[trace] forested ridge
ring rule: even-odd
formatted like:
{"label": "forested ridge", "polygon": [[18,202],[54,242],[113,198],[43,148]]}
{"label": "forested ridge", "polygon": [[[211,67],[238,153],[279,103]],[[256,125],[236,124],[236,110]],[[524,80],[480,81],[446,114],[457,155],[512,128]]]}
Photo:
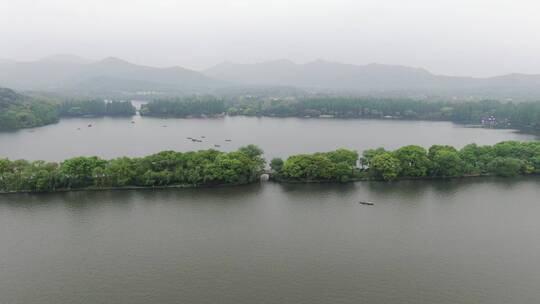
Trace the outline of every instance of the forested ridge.
{"label": "forested ridge", "polygon": [[103,116],[130,116],[135,114],[135,109],[130,101],[107,101],[96,99],[69,99],[53,101],[34,98],[20,94],[10,89],[0,88],[0,130],[11,130],[41,126],[58,122],[61,117]]}
{"label": "forested ridge", "polygon": [[36,101],[26,96],[17,93],[10,89],[4,88],[0,88],[0,130],[25,128],[39,126],[57,122],[59,118],[56,108],[53,104],[46,102]]}

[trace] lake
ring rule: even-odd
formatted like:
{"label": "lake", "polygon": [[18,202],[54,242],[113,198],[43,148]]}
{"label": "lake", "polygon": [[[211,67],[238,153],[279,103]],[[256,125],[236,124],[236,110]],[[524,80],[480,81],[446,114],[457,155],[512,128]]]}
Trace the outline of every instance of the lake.
{"label": "lake", "polygon": [[[229,188],[147,190],[0,195],[0,304],[58,303],[222,303],[226,304],[279,303],[415,303],[455,303],[459,304],[538,303],[540,287],[540,177],[521,177],[512,179],[480,178],[448,180],[289,185],[267,182]],[[395,148],[410,144],[447,144],[461,147],[469,143],[492,144],[505,140],[536,140],[535,136],[504,130],[473,129],[446,122],[230,117],[215,119],[173,119],[137,118],[95,118],[65,119],[57,124],[29,130],[0,133],[0,155],[12,158],[59,160],[78,155],[96,155],[107,158],[125,155],[140,156],[167,149],[183,151],[211,148],[218,143],[226,152],[251,143],[262,146],[268,158],[307,152],[326,151],[342,147],[360,150],[378,147]],[[202,143],[193,143],[185,138],[205,136]],[[374,206],[359,205],[358,201],[374,201]]]}
{"label": "lake", "polygon": [[[37,195],[2,195],[0,199],[0,303],[235,303],[461,303],[466,304],[537,303],[540,298],[540,243],[537,238],[540,228],[540,177],[512,179],[486,178],[438,181],[404,181],[392,183],[365,182],[352,184],[286,185],[268,183],[229,188],[135,191],[78,192]],[[372,200],[376,206],[360,206],[359,200]]]}
{"label": "lake", "polygon": [[[427,147],[434,144],[445,144],[461,147],[469,143],[492,144],[506,140],[535,140],[537,136],[518,133],[512,130],[470,128],[449,122],[381,120],[351,119],[324,119],[233,117],[214,119],[163,119],[137,116],[132,118],[85,118],[63,119],[57,124],[31,129],[0,133],[0,155],[12,159],[24,158],[34,160],[40,159],[57,161],[76,156],[90,156],[94,155],[106,158],[122,156],[142,156],[165,150],[189,151],[212,148],[228,151],[236,149],[242,145],[255,144],[263,148],[268,160],[273,157],[286,157],[293,154],[312,152],[322,152],[340,148],[347,148],[359,150],[381,147],[394,149],[405,145],[415,144]],[[199,137],[203,143],[194,143],[186,137]]]}

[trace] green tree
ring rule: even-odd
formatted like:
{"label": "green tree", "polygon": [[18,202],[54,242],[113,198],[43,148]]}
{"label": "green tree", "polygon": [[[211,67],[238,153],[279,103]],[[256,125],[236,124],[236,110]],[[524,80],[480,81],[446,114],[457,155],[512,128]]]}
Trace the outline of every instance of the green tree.
{"label": "green tree", "polygon": [[490,162],[488,166],[490,173],[500,176],[506,177],[510,177],[515,176],[519,174],[523,164],[521,160],[514,158],[497,157]]}
{"label": "green tree", "polygon": [[63,162],[60,169],[61,176],[67,188],[76,188],[89,186],[94,184],[94,171],[97,167],[104,168],[106,161],[100,159],[96,157],[74,157],[76,158],[69,159]]}
{"label": "green tree", "polygon": [[401,172],[401,176],[412,177],[422,177],[427,176],[428,170],[430,169],[431,163],[428,157],[425,149],[419,146],[409,145],[411,146],[406,146],[399,149],[394,152],[394,156],[400,161]]}
{"label": "green tree", "polygon": [[283,160],[280,158],[273,158],[270,163],[270,167],[273,171],[277,173],[281,172],[282,169],[284,164]]}
{"label": "green tree", "polygon": [[369,149],[364,151],[360,160],[361,167],[364,168],[369,168],[371,165],[372,159],[377,155],[386,153],[386,151],[384,148],[380,147],[381,148],[373,149]]}
{"label": "green tree", "polygon": [[371,176],[378,179],[382,179],[388,181],[396,179],[398,177],[401,170],[400,165],[400,161],[394,157],[392,153],[387,152],[375,155],[371,161],[371,165],[369,171]]}
{"label": "green tree", "polygon": [[431,174],[434,176],[450,177],[461,176],[464,172],[464,163],[460,157],[459,153],[455,148],[448,146],[432,146],[429,150],[429,157],[431,161]]}

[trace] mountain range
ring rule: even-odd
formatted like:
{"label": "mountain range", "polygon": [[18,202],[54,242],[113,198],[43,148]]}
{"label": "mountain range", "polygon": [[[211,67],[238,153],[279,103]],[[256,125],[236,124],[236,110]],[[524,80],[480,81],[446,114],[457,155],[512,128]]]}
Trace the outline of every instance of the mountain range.
{"label": "mountain range", "polygon": [[17,62],[6,60],[0,60],[0,86],[24,90],[63,91],[82,92],[86,93],[156,91],[192,93],[197,92],[210,92],[221,88],[245,86],[285,86],[317,91],[325,90],[375,94],[379,93],[400,92],[407,94],[441,95],[450,96],[476,96],[486,98],[505,98],[528,99],[540,98],[540,75],[510,74],[486,78],[460,77],[436,75],[424,69],[403,66],[378,64],[356,65],[319,60],[299,65],[289,60],[278,60],[252,64],[222,63],[202,71],[196,71],[180,67],[160,68],[138,65],[112,57],[97,61],[88,60],[74,55],[56,55],[32,62]]}
{"label": "mountain range", "polygon": [[203,91],[227,85],[226,82],[208,77],[201,73],[180,67],[158,68],[133,64],[118,58],[110,57],[97,61],[92,61],[72,55],[57,55],[31,62],[0,62],[0,86],[23,90],[64,91],[93,93],[148,91]]}

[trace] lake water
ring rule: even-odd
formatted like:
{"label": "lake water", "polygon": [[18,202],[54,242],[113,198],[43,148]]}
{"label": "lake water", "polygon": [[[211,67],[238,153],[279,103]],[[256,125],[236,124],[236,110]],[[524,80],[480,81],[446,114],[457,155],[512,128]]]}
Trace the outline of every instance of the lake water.
{"label": "lake water", "polygon": [[[269,182],[231,188],[82,192],[30,195],[0,195],[0,304],[55,303],[210,303],[238,304],[267,303],[415,303],[460,303],[467,304],[538,303],[540,298],[540,177],[510,179],[484,178],[438,181],[364,182],[345,184],[282,185]],[[209,148],[216,144],[226,151],[251,143],[261,146],[269,157],[328,150],[343,147],[361,150],[381,146],[393,148],[409,144],[448,144],[460,147],[468,143],[492,144],[505,140],[533,140],[537,137],[504,130],[471,129],[450,123],[377,120],[349,120],[280,118],[164,119],[134,117],[66,119],[57,124],[34,129],[0,134],[0,155],[12,158],[58,160],[77,155],[97,155],[108,158],[124,155],[140,156],[166,149],[183,151]],[[185,137],[205,136],[204,143],[193,143]],[[375,202],[375,206],[360,206],[359,200]]]}
{"label": "lake water", "polygon": [[[253,117],[230,117],[215,119],[162,119],[137,116],[133,118],[90,118],[62,119],[60,123],[34,129],[0,133],[0,156],[16,159],[23,158],[34,160],[38,159],[59,161],[69,157],[84,155],[95,155],[107,158],[122,156],[142,156],[165,150],[187,151],[212,148],[228,151],[236,149],[242,145],[255,144],[263,148],[268,159],[275,156],[284,157],[294,154],[309,152],[321,152],[341,148],[347,148],[359,150],[381,147],[394,148],[415,143],[427,147],[433,144],[445,144],[461,147],[469,143],[492,144],[505,140],[534,140],[536,136],[517,133],[511,130],[495,130],[466,127],[448,122],[344,119],[259,118]],[[198,137],[204,142],[194,143],[186,137]]]}
{"label": "lake water", "polygon": [[[281,303],[455,303],[459,304],[538,303],[540,296],[540,200],[540,178],[480,179],[437,181],[407,181],[391,183],[360,183],[341,185],[283,185],[268,183],[229,188],[140,191],[81,192],[40,195],[0,195],[0,303],[145,303],[223,303],[228,304]],[[358,200],[372,200],[376,206],[359,206]]]}

